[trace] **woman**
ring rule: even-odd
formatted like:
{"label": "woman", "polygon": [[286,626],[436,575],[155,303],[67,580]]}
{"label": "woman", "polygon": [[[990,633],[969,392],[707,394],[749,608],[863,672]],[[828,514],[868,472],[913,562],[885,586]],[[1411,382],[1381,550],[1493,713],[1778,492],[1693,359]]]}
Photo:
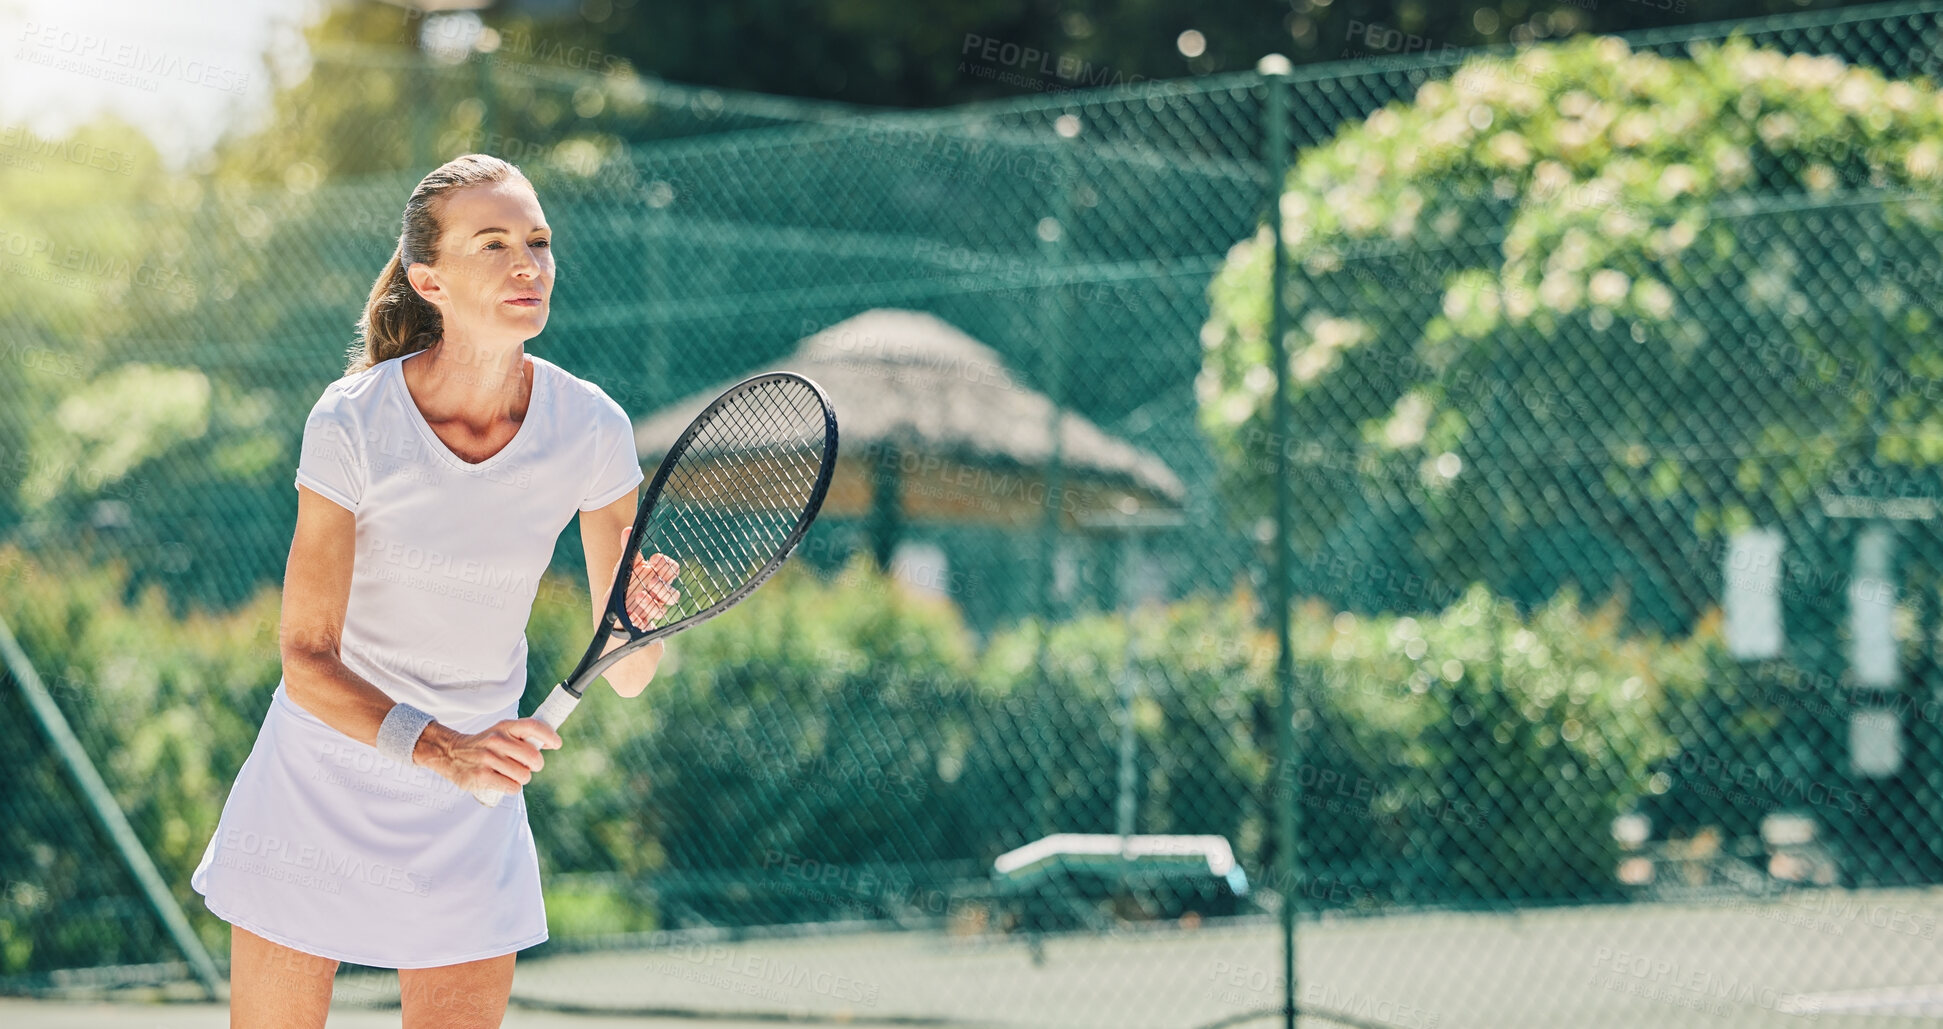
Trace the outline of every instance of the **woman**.
{"label": "woman", "polygon": [[[280,645],[284,676],[192,882],[212,912],[232,924],[231,1026],[323,1026],[338,962],[399,969],[405,1026],[499,1026],[509,997],[516,951],[547,939],[537,864],[523,798],[487,808],[469,795],[477,787],[517,793],[561,740],[543,721],[515,718],[526,679],[525,621],[557,537],[578,510],[596,619],[624,551],[642,478],[626,413],[600,389],[523,350],[545,326],[554,273],[549,230],[532,186],[514,166],[476,153],[453,159],[420,182],[406,204],[399,246],[371,291],[346,376],[328,386],[308,416],[297,472],[298,516],[284,584]],[[652,619],[675,600],[672,562],[657,556],[654,577],[627,599],[633,613]],[[617,663],[606,677],[623,697],[640,694],[662,657],[658,643]]]}

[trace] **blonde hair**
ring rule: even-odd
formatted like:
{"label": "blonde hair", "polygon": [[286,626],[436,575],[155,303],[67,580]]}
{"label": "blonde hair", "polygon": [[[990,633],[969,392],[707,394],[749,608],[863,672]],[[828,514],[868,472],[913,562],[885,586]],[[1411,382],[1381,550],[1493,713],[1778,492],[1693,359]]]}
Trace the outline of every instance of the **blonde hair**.
{"label": "blonde hair", "polygon": [[443,226],[440,221],[444,199],[459,189],[515,179],[532,185],[517,167],[494,156],[474,153],[455,157],[420,180],[405,205],[398,244],[373,286],[357,326],[357,338],[350,349],[345,374],[353,374],[390,359],[426,349],[441,338],[443,329],[441,313],[412,287],[407,274],[411,263],[433,263],[441,242]]}

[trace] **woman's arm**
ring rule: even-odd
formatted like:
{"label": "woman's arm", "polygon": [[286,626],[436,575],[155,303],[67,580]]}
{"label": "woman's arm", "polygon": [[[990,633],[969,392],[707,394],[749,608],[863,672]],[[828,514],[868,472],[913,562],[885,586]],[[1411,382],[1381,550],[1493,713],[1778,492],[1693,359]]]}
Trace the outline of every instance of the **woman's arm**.
{"label": "woman's arm", "polygon": [[[591,598],[593,624],[598,627],[621,560],[629,548],[628,538],[637,509],[637,495],[632,491],[604,507],[580,513],[580,524]],[[658,554],[651,565],[658,573],[629,599],[629,614],[639,625],[654,621],[680,597],[670,583],[678,570],[674,561]],[[666,648],[659,640],[619,660],[602,675],[621,696],[631,698],[640,694],[653,678]],[[606,650],[622,644],[617,639]],[[636,564],[646,563],[637,555]]]}
{"label": "woman's arm", "polygon": [[[340,648],[356,549],[354,513],[300,485],[296,528],[285,574],[279,640],[286,691],[292,701],[346,735],[374,747],[380,726],[394,704],[388,695],[342,663]],[[539,750],[512,733],[511,726],[556,748],[561,744],[553,729],[535,718],[502,721],[480,734],[466,735],[434,721],[419,739],[412,758],[465,789],[489,788],[512,793],[544,764]]]}

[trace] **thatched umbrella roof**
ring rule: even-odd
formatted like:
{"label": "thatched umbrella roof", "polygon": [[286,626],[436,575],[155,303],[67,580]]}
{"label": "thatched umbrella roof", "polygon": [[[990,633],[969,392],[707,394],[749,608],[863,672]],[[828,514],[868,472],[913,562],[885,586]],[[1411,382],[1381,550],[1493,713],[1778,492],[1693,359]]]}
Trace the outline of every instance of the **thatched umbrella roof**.
{"label": "thatched umbrella roof", "polygon": [[[1042,521],[1049,491],[1046,472],[1053,459],[1052,404],[1048,397],[1019,383],[997,352],[932,314],[877,308],[808,336],[794,353],[774,366],[808,376],[827,391],[838,415],[842,459],[824,511],[855,516],[873,510],[874,487],[888,466],[894,467],[901,497],[897,517],[1031,527]],[[1060,421],[1060,481],[1053,500],[1069,527],[1098,517],[1177,509],[1186,498],[1179,478],[1157,457],[1111,435],[1069,410]],[[658,461],[695,414],[739,376],[674,403],[637,424],[636,446],[644,461]]]}

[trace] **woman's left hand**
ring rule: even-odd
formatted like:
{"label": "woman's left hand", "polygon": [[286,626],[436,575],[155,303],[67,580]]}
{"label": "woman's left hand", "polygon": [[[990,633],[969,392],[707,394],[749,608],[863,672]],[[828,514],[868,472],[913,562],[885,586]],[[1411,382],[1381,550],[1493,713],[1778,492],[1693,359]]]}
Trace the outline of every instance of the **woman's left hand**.
{"label": "woman's left hand", "polygon": [[[659,552],[650,559],[642,559],[629,544],[631,528],[623,532],[623,562],[631,555],[634,565],[629,581],[629,593],[625,600],[625,611],[636,626],[651,627],[680,600],[680,592],[671,585],[679,571],[679,563]],[[656,641],[618,660],[606,670],[603,676],[620,696],[630,698],[638,696],[652,680],[665,651],[665,642]],[[623,644],[623,640],[610,640],[604,654]],[[621,569],[617,561],[615,575]]]}

